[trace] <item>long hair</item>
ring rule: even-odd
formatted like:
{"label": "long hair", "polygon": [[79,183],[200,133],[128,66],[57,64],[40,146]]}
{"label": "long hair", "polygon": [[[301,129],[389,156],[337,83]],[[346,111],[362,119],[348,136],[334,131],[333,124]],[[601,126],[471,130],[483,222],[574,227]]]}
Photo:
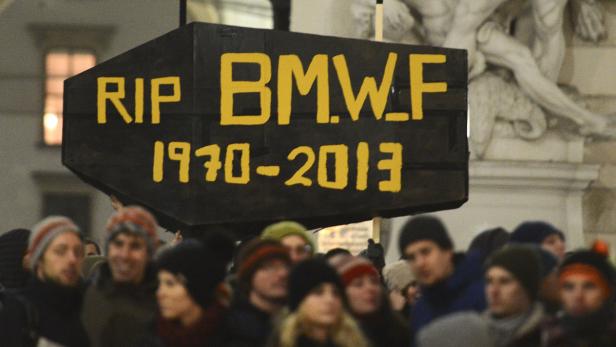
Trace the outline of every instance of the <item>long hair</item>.
{"label": "long hair", "polygon": [[[342,309],[340,318],[330,331],[330,337],[332,342],[338,347],[369,347],[367,341],[352,316],[343,309]],[[306,335],[307,323],[301,312],[301,307],[299,311],[290,314],[283,319],[278,330],[277,343],[274,347],[296,347],[298,338],[302,335]]]}

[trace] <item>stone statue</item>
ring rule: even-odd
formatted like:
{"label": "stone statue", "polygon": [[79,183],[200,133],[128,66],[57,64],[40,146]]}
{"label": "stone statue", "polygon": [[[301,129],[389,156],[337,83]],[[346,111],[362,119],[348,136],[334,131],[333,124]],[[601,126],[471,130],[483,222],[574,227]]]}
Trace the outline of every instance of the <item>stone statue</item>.
{"label": "stone statue", "polygon": [[[537,121],[543,110],[552,115],[566,119],[576,124],[580,135],[594,137],[615,137],[616,129],[611,127],[608,117],[594,113],[577,104],[557,86],[556,81],[562,65],[565,47],[563,32],[563,19],[566,0],[385,0],[385,39],[397,40],[413,26],[426,44],[469,50],[470,95],[473,118],[471,122],[472,137],[476,137],[481,144],[490,139],[495,118],[513,122],[516,135],[526,139],[538,138],[545,130],[546,121]],[[593,0],[571,0],[575,30],[581,38],[596,41],[605,36],[605,28],[598,3]],[[521,109],[531,106],[527,97],[542,108],[535,108],[520,124],[522,113],[515,107],[504,109],[490,107],[491,102],[474,102],[473,97],[486,101],[483,93],[475,95],[475,91],[489,89],[489,95],[498,100],[518,100]],[[371,24],[368,9],[374,7],[372,0],[355,0],[353,11],[358,23],[358,33],[367,38],[370,33],[365,26]],[[496,68],[506,71],[512,78],[499,74],[479,78],[483,74]],[[512,30],[514,21],[528,24],[523,26],[526,30]],[[521,123],[526,127],[538,127],[520,132]],[[515,81],[515,86],[506,85]]]}

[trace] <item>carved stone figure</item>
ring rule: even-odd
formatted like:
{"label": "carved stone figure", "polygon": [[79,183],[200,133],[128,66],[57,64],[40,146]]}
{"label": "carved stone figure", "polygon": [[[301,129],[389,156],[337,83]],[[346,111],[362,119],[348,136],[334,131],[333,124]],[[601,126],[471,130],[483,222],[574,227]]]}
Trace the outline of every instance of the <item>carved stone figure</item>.
{"label": "carved stone figure", "polygon": [[[576,103],[557,86],[556,81],[562,66],[565,47],[563,32],[564,10],[568,0],[385,0],[385,39],[399,40],[405,32],[413,30],[428,44],[469,50],[470,94],[471,134],[485,151],[484,142],[490,139],[495,118],[513,122],[517,136],[526,139],[538,138],[545,130],[545,115],[539,108],[529,106],[534,103],[550,114],[569,120],[576,124],[581,135],[593,137],[615,137],[616,131],[607,116],[593,113]],[[606,32],[599,4],[594,0],[571,0],[573,21],[576,33],[583,39],[596,41],[604,37]],[[353,11],[358,23],[358,34],[369,38],[372,17],[369,11],[374,5],[372,0],[355,0]],[[500,68],[512,74],[513,79],[492,74],[483,77],[488,69]],[[512,108],[502,109],[493,100],[516,100]],[[530,107],[533,111],[520,123],[521,110]],[[512,30],[514,23],[526,23],[525,30]],[[521,124],[532,127],[526,131],[520,131]],[[474,92],[485,89],[487,94]],[[487,100],[485,95],[490,95],[492,99]]]}

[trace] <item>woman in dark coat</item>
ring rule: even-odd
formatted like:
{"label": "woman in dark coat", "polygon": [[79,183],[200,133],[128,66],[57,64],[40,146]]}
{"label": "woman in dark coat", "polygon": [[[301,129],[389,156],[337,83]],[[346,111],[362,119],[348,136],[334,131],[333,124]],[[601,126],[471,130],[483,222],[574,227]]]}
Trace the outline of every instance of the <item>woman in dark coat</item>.
{"label": "woman in dark coat", "polygon": [[201,243],[195,240],[186,240],[161,254],[157,262],[159,283],[158,289],[156,294],[160,313],[159,317],[153,326],[153,333],[142,340],[141,346],[187,347],[222,346],[222,339],[224,335],[222,328],[227,308],[216,298],[217,290],[221,285],[224,278],[228,257],[217,257]]}

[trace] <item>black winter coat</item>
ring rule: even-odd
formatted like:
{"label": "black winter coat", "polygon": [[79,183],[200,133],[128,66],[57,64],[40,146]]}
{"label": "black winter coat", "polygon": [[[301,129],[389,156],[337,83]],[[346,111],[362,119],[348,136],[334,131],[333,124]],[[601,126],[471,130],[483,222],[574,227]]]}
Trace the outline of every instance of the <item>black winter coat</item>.
{"label": "black winter coat", "polygon": [[3,347],[21,347],[34,346],[41,340],[47,340],[68,347],[88,347],[90,344],[80,319],[81,304],[83,293],[81,288],[68,288],[33,278],[26,288],[21,292],[7,294],[3,302],[3,306],[0,310],[0,339]]}
{"label": "black winter coat", "polygon": [[273,329],[273,325],[272,318],[269,313],[260,310],[249,302],[247,298],[238,298],[231,306],[226,319],[225,330],[227,334],[225,338],[225,346],[232,347],[264,347]]}

